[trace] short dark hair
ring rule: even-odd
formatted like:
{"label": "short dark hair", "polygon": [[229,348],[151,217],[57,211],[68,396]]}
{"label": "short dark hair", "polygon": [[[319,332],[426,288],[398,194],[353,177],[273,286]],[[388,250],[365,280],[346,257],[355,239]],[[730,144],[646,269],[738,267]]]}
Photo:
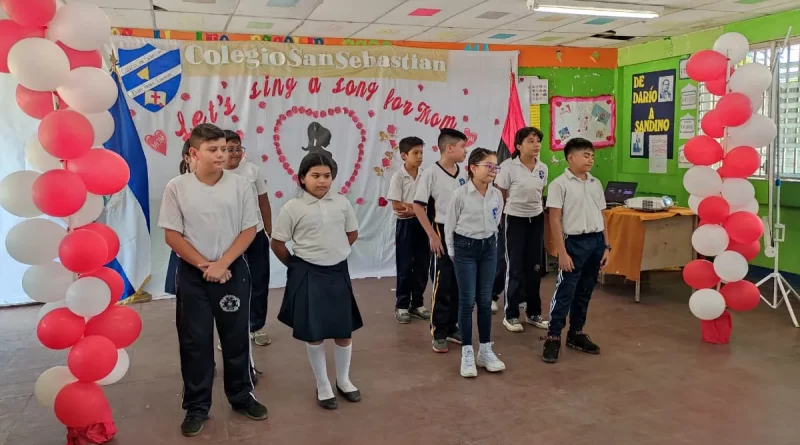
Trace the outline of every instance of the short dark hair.
{"label": "short dark hair", "polygon": [[301,162],[298,171],[298,185],[304,190],[306,190],[305,185],[302,180],[309,172],[313,167],[320,166],[327,166],[331,169],[332,179],[336,178],[338,170],[338,166],[332,157],[320,152],[314,152],[306,155]]}
{"label": "short dark hair", "polygon": [[213,124],[203,123],[195,127],[192,131],[189,140],[189,146],[198,149],[203,142],[214,141],[221,139],[225,139],[225,132],[221,129]]}
{"label": "short dark hair", "polygon": [[535,127],[525,127],[518,130],[515,135],[514,146],[515,151],[512,154],[512,159],[520,156],[518,146],[522,145],[525,139],[534,134],[539,140],[541,143],[543,140],[543,132]]}
{"label": "short dark hair", "polygon": [[414,148],[420,146],[424,147],[424,142],[421,138],[412,136],[408,137],[402,139],[399,143],[399,152],[403,154],[407,154]]}
{"label": "short dark hair", "polygon": [[190,146],[188,138],[184,143],[182,151],[181,160],[179,167],[180,174],[184,174],[189,172],[189,166],[187,162],[183,159],[190,154],[189,152]]}
{"label": "short dark hair", "polygon": [[440,151],[444,151],[445,147],[448,145],[454,145],[461,141],[467,141],[467,136],[463,133],[454,129],[442,128],[439,136],[437,142]]}
{"label": "short dark hair", "polygon": [[226,142],[230,142],[233,141],[241,143],[241,138],[238,133],[235,132],[231,130],[224,130]]}
{"label": "short dark hair", "polygon": [[592,143],[588,140],[583,138],[573,138],[568,140],[566,144],[564,149],[564,153],[565,157],[567,157],[574,152],[578,151],[589,150],[594,151],[594,147]]}
{"label": "short dark hair", "polygon": [[483,161],[490,156],[496,156],[497,152],[484,148],[479,147],[472,150],[469,155],[467,168],[468,172],[468,177],[472,178],[473,175],[470,167],[479,164]]}

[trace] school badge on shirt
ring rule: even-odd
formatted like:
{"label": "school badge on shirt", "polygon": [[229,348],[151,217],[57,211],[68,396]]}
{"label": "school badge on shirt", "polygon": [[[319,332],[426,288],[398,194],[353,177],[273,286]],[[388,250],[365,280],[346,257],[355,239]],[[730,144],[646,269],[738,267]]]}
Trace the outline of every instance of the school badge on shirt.
{"label": "school badge on shirt", "polygon": [[220,300],[220,306],[223,311],[230,313],[238,311],[241,305],[239,298],[233,295],[227,295]]}
{"label": "school badge on shirt", "polygon": [[463,185],[467,182],[466,181],[464,178],[459,178],[459,185]]}

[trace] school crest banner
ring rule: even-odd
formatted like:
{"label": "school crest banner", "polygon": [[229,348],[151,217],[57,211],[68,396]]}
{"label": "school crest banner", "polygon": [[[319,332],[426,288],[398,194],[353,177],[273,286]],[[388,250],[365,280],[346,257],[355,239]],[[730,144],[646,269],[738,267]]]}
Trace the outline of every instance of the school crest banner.
{"label": "school crest banner", "polygon": [[[309,152],[322,151],[330,153],[340,167],[333,189],[347,197],[355,208],[360,224],[359,237],[349,261],[352,277],[394,276],[394,215],[385,197],[391,177],[403,164],[397,145],[404,136],[419,136],[426,142],[423,167],[431,166],[440,156],[437,140],[440,128],[454,128],[466,133],[468,150],[476,147],[497,148],[507,114],[509,99],[509,71],[517,72],[517,52],[451,51],[389,46],[366,47],[288,44],[259,41],[175,41],[113,36],[128,104],[146,153],[150,186],[151,222],[155,228],[165,183],[178,174],[182,145],[194,126],[206,122],[240,133],[246,152],[246,161],[259,165],[268,180],[274,219],[285,202],[299,194],[296,173],[301,159]],[[153,233],[153,283],[149,289],[155,296],[162,292],[169,251],[160,233]],[[281,287],[285,281],[285,268],[273,257],[271,263],[271,287]],[[518,94],[523,110],[529,107],[528,94]]]}

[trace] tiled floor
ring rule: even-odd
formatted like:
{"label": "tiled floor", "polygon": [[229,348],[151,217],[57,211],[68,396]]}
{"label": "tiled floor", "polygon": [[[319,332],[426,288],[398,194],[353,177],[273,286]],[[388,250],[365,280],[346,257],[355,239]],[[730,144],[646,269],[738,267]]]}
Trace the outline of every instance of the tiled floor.
{"label": "tiled floor", "polygon": [[[496,347],[509,369],[500,375],[481,374],[471,381],[458,376],[459,350],[443,356],[431,352],[427,324],[397,325],[392,317],[394,279],[355,281],[355,286],[366,326],[355,335],[352,376],[364,395],[362,403],[354,405],[341,401],[339,411],[325,412],[315,404],[313,379],[303,344],[292,339],[289,330],[273,320],[281,298],[280,290],[271,293],[271,346],[254,349],[255,360],[265,373],[255,392],[271,411],[269,420],[255,423],[230,412],[220,384],[215,389],[212,417],[199,438],[185,439],[179,434],[181,385],[174,320],[174,301],[161,301],[138,306],[145,324],[141,339],[129,350],[132,366],[123,381],[106,389],[119,431],[114,443],[126,445],[164,445],[198,443],[213,445],[398,444],[442,445],[479,444],[794,445],[800,443],[800,340],[800,331],[792,327],[784,308],[773,312],[764,306],[749,314],[734,314],[734,335],[730,346],[710,346],[699,341],[699,323],[687,309],[688,291],[677,274],[662,274],[643,290],[642,304],[633,304],[632,285],[599,288],[592,303],[587,330],[604,350],[597,358],[566,349],[558,365],[545,365],[540,358],[539,330],[530,329],[515,335],[502,329],[500,315],[493,317]],[[41,408],[32,394],[35,380],[43,370],[65,362],[65,353],[46,350],[34,338],[36,307],[0,311],[0,445],[64,444],[64,431],[49,409]],[[542,295],[552,294],[553,277],[545,279]],[[335,374],[329,345],[329,374]]]}

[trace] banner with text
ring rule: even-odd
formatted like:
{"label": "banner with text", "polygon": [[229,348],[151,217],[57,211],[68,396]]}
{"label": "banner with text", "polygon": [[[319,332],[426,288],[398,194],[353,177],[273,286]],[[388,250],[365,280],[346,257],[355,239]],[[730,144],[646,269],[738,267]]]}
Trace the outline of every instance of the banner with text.
{"label": "banner with text", "polygon": [[675,70],[660,71],[633,75],[632,90],[631,119],[631,137],[630,156],[648,158],[652,150],[662,153],[665,148],[667,159],[673,159],[673,149],[675,105]]}

